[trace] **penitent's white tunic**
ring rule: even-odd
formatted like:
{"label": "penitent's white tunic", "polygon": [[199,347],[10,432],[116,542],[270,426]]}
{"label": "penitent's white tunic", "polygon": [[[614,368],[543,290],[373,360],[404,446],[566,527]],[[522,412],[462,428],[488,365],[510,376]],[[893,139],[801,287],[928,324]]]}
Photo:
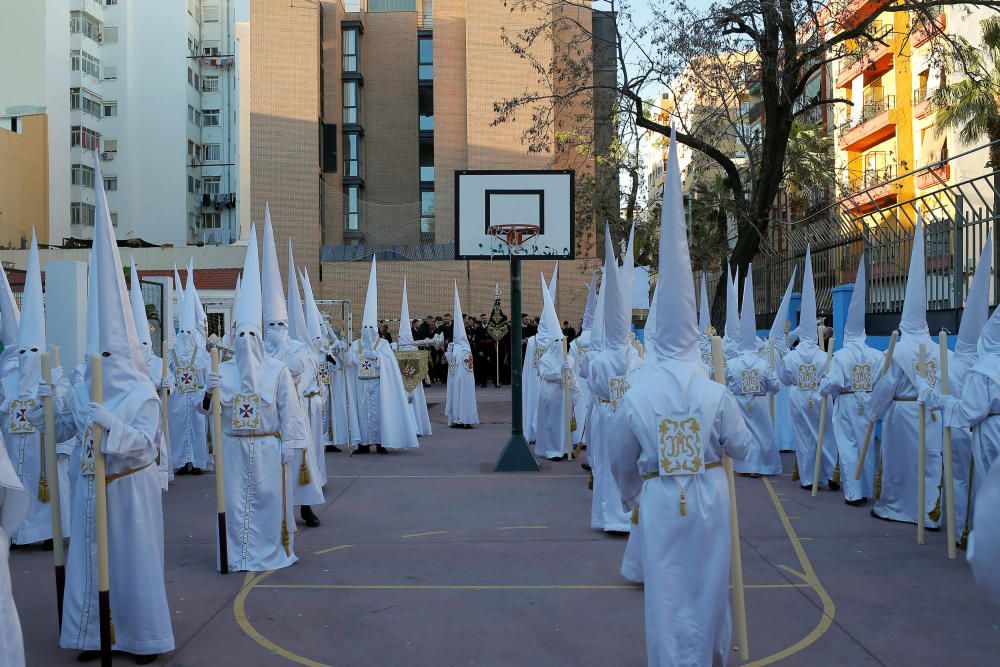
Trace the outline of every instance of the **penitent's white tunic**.
{"label": "penitent's white tunic", "polygon": [[[917,523],[918,430],[919,408],[916,398],[918,391],[900,366],[900,357],[895,354],[888,372],[878,380],[866,407],[866,417],[874,422],[880,415],[883,420],[881,450],[881,493],[872,511],[878,517],[895,521]],[[932,411],[927,409],[925,423],[925,526],[935,528],[940,523],[926,515],[931,513],[940,500],[939,491],[941,476],[943,437],[942,420],[932,416]],[[928,359],[937,362],[937,345],[929,345]]]}
{"label": "penitent's white tunic", "polygon": [[355,447],[360,441],[360,428],[358,422],[358,412],[355,394],[355,380],[348,364],[342,363],[343,356],[351,354],[349,348],[336,352],[333,356],[336,362],[332,364],[328,362],[331,374],[328,415],[328,419],[332,419],[332,438],[333,444],[344,447]]}
{"label": "penitent's white tunic", "polygon": [[[239,389],[239,373],[235,359],[221,365],[222,443],[224,453],[228,557],[229,569],[237,571],[264,571],[286,567],[296,562],[294,547],[293,487],[298,484],[300,456],[284,467],[281,463],[282,449],[304,450],[307,446],[306,424],[293,380],[285,364],[266,356],[257,374],[257,391],[261,398],[259,427],[251,430],[233,429],[233,393]],[[289,551],[286,555],[282,542],[282,519],[286,522],[290,540]],[[283,476],[286,495],[282,503]]]}
{"label": "penitent's white tunic", "polygon": [[[788,387],[791,421],[796,440],[796,462],[801,486],[811,486],[813,480],[821,403],[819,386],[824,376],[826,354],[813,343],[804,341],[796,349],[786,353],[778,371],[779,379]],[[836,443],[832,437],[825,437],[821,463],[820,485],[833,479],[836,462]],[[832,432],[832,413],[828,406],[826,433]]]}
{"label": "penitent's white tunic", "polygon": [[446,407],[445,412],[449,425],[479,425],[473,359],[471,349],[467,343],[455,343],[445,356],[448,364],[448,373]]}
{"label": "penitent's white tunic", "polygon": [[[746,459],[734,462],[734,472],[767,475],[781,475],[782,466],[772,423],[768,396],[777,392],[780,385],[775,371],[771,369],[769,361],[761,357],[755,352],[742,352],[726,361],[727,386],[735,397],[754,442],[754,447]],[[757,379],[756,384],[750,380],[751,375]]]}
{"label": "penitent's white tunic", "polygon": [[[12,400],[18,400],[18,375],[10,372],[0,381],[0,418],[2,422],[0,429],[11,462],[17,475],[30,498],[30,504],[28,514],[11,536],[13,543],[19,545],[35,543],[52,538],[50,505],[39,500],[38,493],[40,477],[45,464],[43,448],[42,430],[30,425],[23,414],[12,414]],[[71,485],[67,466],[57,466],[58,471],[46,471],[50,492],[54,490],[55,480],[51,478],[57,474],[60,491],[62,522],[64,535],[69,536]],[[70,387],[68,381],[56,381],[54,376],[53,398],[55,406]],[[31,432],[13,432],[16,423]],[[42,399],[34,398],[38,403]]]}
{"label": "penitent's white tunic", "polygon": [[[871,446],[865,462],[860,480],[855,479],[855,473],[868,423],[863,411],[871,396],[871,392],[866,389],[866,384],[876,382],[883,363],[883,353],[859,342],[851,342],[834,353],[825,383],[833,401],[832,416],[832,436],[836,444],[842,473],[840,479],[845,499],[849,501],[874,497],[874,481],[877,456]],[[852,378],[858,380],[858,387],[853,383]]]}
{"label": "penitent's white tunic", "polygon": [[15,532],[29,510],[30,496],[21,483],[12,466],[5,449],[0,441],[0,656],[3,664],[9,667],[23,667],[25,663],[22,637],[18,614],[13,599],[8,559],[9,555],[10,535]]}
{"label": "penitent's white tunic", "polygon": [[[173,388],[169,396],[168,411],[168,419],[170,446],[170,462],[174,469],[180,469],[190,462],[195,469],[210,470],[214,468],[214,462],[209,454],[207,435],[207,420],[199,408],[204,394],[204,386],[207,373],[210,369],[210,362],[207,354],[200,348],[193,353],[188,350],[186,357],[182,350],[171,351],[168,359],[170,371],[173,377]],[[180,369],[195,368],[194,375]]]}
{"label": "penitent's white tunic", "polygon": [[537,366],[537,361],[540,356],[536,336],[531,336],[527,341],[523,360],[522,383],[522,406],[523,434],[528,443],[536,441],[536,427],[539,393],[541,389]]}
{"label": "penitent's white tunic", "polygon": [[[620,435],[611,465],[627,509],[638,505],[644,565],[645,632],[648,664],[654,667],[726,665],[731,653],[731,620],[729,604],[730,559],[730,500],[725,471],[717,465],[724,453],[741,461],[754,447],[734,398],[725,388],[706,378],[702,370],[694,370],[697,360],[689,362],[658,361],[655,370],[636,378],[617,409],[614,422]],[[712,467],[697,475],[658,476],[662,430],[665,419],[689,433],[700,433],[702,438],[685,441],[700,444],[703,462]],[[686,485],[686,516],[680,512],[680,489]],[[692,417],[699,422],[697,430],[682,424]]]}
{"label": "penitent's white tunic", "polygon": [[[952,429],[952,450],[956,525],[959,538],[971,530],[973,503],[977,486],[975,482],[975,466],[973,454],[974,442],[972,430],[967,426]],[[957,350],[949,357],[949,389],[951,395],[960,398],[963,394],[965,383],[971,367],[977,363],[979,358],[978,353],[961,352]]]}
{"label": "penitent's white tunic", "polygon": [[[573,432],[573,444],[578,445],[582,442],[586,443],[587,436],[587,419],[594,402],[588,382],[578,382],[576,387],[577,391],[574,400],[574,415],[576,426]],[[578,377],[582,377],[581,372],[583,361],[589,353],[587,346],[590,336],[590,331],[585,331],[582,335],[573,340],[569,352],[574,368],[578,369]]]}
{"label": "penitent's white tunic", "polygon": [[[114,416],[114,422],[102,440],[108,478],[107,491],[110,604],[115,633],[114,650],[140,654],[162,653],[173,650],[174,642],[164,580],[164,537],[160,475],[156,469],[157,439],[162,421],[159,399],[150,383],[143,382],[103,406]],[[82,473],[75,489],[60,647],[78,650],[96,650],[100,648],[95,510],[96,492],[93,473]],[[60,438],[85,432],[91,427],[88,388],[82,383],[75,386],[61,406],[56,421]],[[89,458],[84,451],[82,463]]]}
{"label": "penitent's white tunic", "polygon": [[[396,358],[388,343],[379,337],[375,344],[375,359],[369,359],[364,355],[360,339],[353,343],[347,353],[348,363],[352,366],[356,384],[357,416],[359,426],[360,445],[381,445],[388,449],[410,449],[419,447],[413,414],[408,405],[406,394]],[[365,379],[363,369],[366,362],[372,365],[375,376]]]}
{"label": "penitent's white tunic", "polygon": [[[561,349],[550,347],[537,364],[540,383],[536,417],[535,440],[535,454],[549,458],[556,458],[568,453],[566,439],[566,408],[563,378],[563,359]],[[570,394],[570,409],[572,409],[572,394]]]}

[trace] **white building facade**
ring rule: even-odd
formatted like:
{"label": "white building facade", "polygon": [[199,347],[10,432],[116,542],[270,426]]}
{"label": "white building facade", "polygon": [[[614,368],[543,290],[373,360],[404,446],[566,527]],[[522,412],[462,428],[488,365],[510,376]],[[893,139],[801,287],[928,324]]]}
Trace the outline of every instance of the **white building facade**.
{"label": "white building facade", "polygon": [[42,110],[49,115],[50,189],[50,240],[57,244],[67,237],[88,238],[92,235],[95,208],[94,157],[99,156],[113,221],[120,239],[141,239],[156,244],[227,244],[239,239],[239,101],[235,36],[235,0],[172,0],[166,3],[137,0],[0,0],[6,20],[0,23],[0,54],[19,64],[17,77],[5,78],[0,90],[0,115]]}

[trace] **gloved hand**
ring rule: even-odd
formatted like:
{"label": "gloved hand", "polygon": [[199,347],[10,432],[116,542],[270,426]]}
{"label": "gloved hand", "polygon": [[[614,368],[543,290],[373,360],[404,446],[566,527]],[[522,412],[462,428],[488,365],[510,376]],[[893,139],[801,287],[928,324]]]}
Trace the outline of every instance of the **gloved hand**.
{"label": "gloved hand", "polygon": [[562,365],[562,369],[565,370],[572,370],[573,366],[572,361],[568,358],[563,361]]}
{"label": "gloved hand", "polygon": [[91,421],[105,429],[110,429],[114,419],[110,412],[101,404],[96,402],[91,402],[90,407]]}
{"label": "gloved hand", "polygon": [[39,429],[44,428],[44,407],[40,401],[37,401],[35,406],[26,412],[25,417],[35,428]]}
{"label": "gloved hand", "polygon": [[339,338],[336,342],[335,346],[338,351],[343,351],[349,348],[347,344],[344,340],[340,339]]}
{"label": "gloved hand", "polygon": [[205,385],[206,393],[210,393],[221,385],[221,377],[219,374],[209,371],[206,375],[206,380]]}
{"label": "gloved hand", "polygon": [[941,409],[942,403],[942,399],[940,394],[932,388],[925,378],[917,376],[915,384],[918,391],[917,402],[932,411]]}
{"label": "gloved hand", "polygon": [[374,349],[364,351],[364,357],[370,360],[374,360],[378,358],[378,352]]}
{"label": "gloved hand", "polygon": [[39,383],[37,390],[37,395],[39,399],[49,397],[53,394],[51,385],[43,381]]}
{"label": "gloved hand", "polygon": [[834,388],[826,377],[823,377],[820,382],[818,390],[821,396],[832,396],[837,393]]}
{"label": "gloved hand", "polygon": [[291,463],[294,457],[294,450],[290,448],[283,448],[281,455],[281,461],[284,466]]}

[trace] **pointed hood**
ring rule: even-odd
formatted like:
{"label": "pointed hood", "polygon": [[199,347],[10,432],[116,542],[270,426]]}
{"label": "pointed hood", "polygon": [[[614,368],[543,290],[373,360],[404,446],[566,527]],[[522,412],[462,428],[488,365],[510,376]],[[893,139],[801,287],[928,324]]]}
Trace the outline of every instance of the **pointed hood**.
{"label": "pointed hood", "polygon": [[604,322],[604,350],[623,347],[629,343],[631,307],[631,294],[626,291],[625,278],[625,266],[618,270],[614,265],[614,257],[612,253],[605,260],[614,268],[608,271],[606,280],[607,294],[605,301]]}
{"label": "pointed hood", "polygon": [[866,292],[866,274],[864,256],[862,253],[848,310],[844,333],[844,344],[856,343],[864,345],[866,341],[865,322]]}
{"label": "pointed hood", "polygon": [[621,288],[629,318],[630,320],[633,301],[633,290],[635,279],[635,267],[634,250],[635,226],[634,223],[630,229],[628,241],[621,269]]}
{"label": "pointed hood", "polygon": [[785,336],[785,326],[788,321],[791,298],[797,274],[797,267],[793,267],[792,273],[769,332],[769,339],[773,341],[776,349],[780,350],[784,350],[786,345]]}
{"label": "pointed hood", "polygon": [[306,324],[309,336],[312,342],[312,346],[315,348],[321,343],[323,338],[322,327],[322,317],[315,300],[307,269],[305,269],[300,273],[303,292]]}
{"label": "pointed hood", "polygon": [[[101,355],[104,404],[114,405],[142,384],[151,385],[144,356],[140,348],[128,292],[124,279],[121,260],[103,186],[99,157],[95,154],[94,162],[96,195],[96,207],[92,249],[93,257],[95,298],[87,306],[94,311],[87,318],[97,326],[96,339],[87,341],[88,355]],[[88,364],[86,375],[88,383],[92,380]]]}
{"label": "pointed hood", "polygon": [[656,352],[656,348],[655,343],[656,339],[657,317],[656,306],[660,285],[659,279],[654,289],[646,322],[643,334],[643,345],[646,357],[655,356]]}
{"label": "pointed hood", "polygon": [[555,263],[553,270],[552,277],[548,284],[548,291],[554,303],[557,298],[558,277],[559,269],[558,259]]}
{"label": "pointed hood", "polygon": [[817,344],[817,317],[816,298],[811,258],[811,247],[807,245],[806,251],[799,322],[797,329],[800,344]]}
{"label": "pointed hood", "polygon": [[660,290],[657,296],[656,335],[654,344],[658,358],[691,361],[700,359],[698,328],[693,274],[688,244],[676,140],[672,129],[661,211],[661,226],[658,253],[658,276],[672,275],[677,277],[672,281],[669,289]]}
{"label": "pointed hood", "polygon": [[899,329],[903,337],[907,335],[929,337],[929,331],[926,318],[926,259],[923,220],[918,216],[917,223],[914,230],[914,237],[910,262]]}
{"label": "pointed hood", "polygon": [[181,278],[177,267],[175,263],[174,268],[174,298],[179,309],[182,309],[186,293],[183,282]]}
{"label": "pointed hood", "polygon": [[18,392],[21,398],[34,398],[37,394],[37,389],[41,379],[41,354],[46,352],[45,320],[44,315],[44,301],[37,243],[33,230],[23,293],[17,338],[19,375]]}
{"label": "pointed hood", "polygon": [[583,316],[581,328],[583,332],[590,332],[593,326],[594,314],[597,303],[596,280],[596,272],[592,271],[591,281],[588,285],[588,293]]}
{"label": "pointed hood", "polygon": [[377,273],[377,266],[375,257],[373,256],[366,295],[362,321],[362,330],[369,328],[375,331],[377,336],[378,322],[378,296]]}
{"label": "pointed hood", "polygon": [[138,340],[144,357],[147,361],[153,357],[155,353],[152,347],[152,342],[145,304],[141,289],[140,277],[133,258],[130,258],[130,274],[131,278],[130,289],[130,302]]}
{"label": "pointed hood", "polygon": [[543,310],[538,332],[545,331],[544,347],[549,348],[556,342],[562,340],[563,334],[558,316],[554,306],[553,299],[549,292],[543,289],[542,291],[543,301]]}
{"label": "pointed hood", "polygon": [[454,284],[454,289],[453,342],[456,346],[461,345],[469,347],[469,343],[465,329],[464,318],[462,310],[456,281]]}
{"label": "pointed hood", "polygon": [[[410,320],[408,301],[407,282],[406,276],[404,276],[401,309],[398,336],[398,346],[413,346],[414,342]],[[456,283],[455,308],[459,307],[459,303],[457,291],[457,281]]]}
{"label": "pointed hood", "polygon": [[956,352],[963,354],[975,354],[977,350],[979,339],[989,315],[989,294],[992,263],[993,244],[991,231],[988,236],[979,258],[971,287],[966,298],[956,343]]}
{"label": "pointed hood", "polygon": [[17,345],[20,314],[17,304],[4,269],[0,268],[0,340],[6,350],[13,350]]}
{"label": "pointed hood", "polygon": [[[261,281],[263,316],[266,330],[272,328],[268,324],[282,322],[287,325],[288,315],[276,250],[274,234],[268,205],[266,205],[263,235],[261,248],[262,256]],[[272,332],[266,331],[265,338]]]}
{"label": "pointed hood", "polygon": [[750,263],[745,280],[740,325],[740,352],[756,354],[758,343],[756,332],[756,317],[754,299],[752,265]]}
{"label": "pointed hood", "polygon": [[592,326],[590,336],[589,349],[592,351],[599,351],[603,349],[604,345],[604,320],[606,292],[606,280],[607,270],[605,265],[601,271],[602,278],[597,296]]}
{"label": "pointed hood", "polygon": [[724,338],[727,349],[734,349],[739,345],[740,335],[739,302],[737,283],[736,284],[737,276],[733,275],[730,267],[727,263],[727,291],[726,318],[724,334]]}
{"label": "pointed hood", "polygon": [[293,340],[297,340],[308,347],[312,347],[309,336],[295,268],[292,243],[289,239],[288,264],[288,274],[287,278],[288,288],[288,296],[287,311],[289,315],[289,335]]}
{"label": "pointed hood", "polygon": [[708,295],[707,280],[705,271],[701,271],[700,284],[700,296],[698,324],[700,335],[708,338],[710,329],[714,331],[711,324],[711,312],[708,299]]}
{"label": "pointed hood", "polygon": [[264,353],[262,336],[263,332],[263,316],[260,267],[258,261],[258,247],[256,227],[252,224],[247,247],[242,277],[234,308],[235,326],[235,335],[232,343],[235,353],[235,359],[240,378],[240,392],[257,392],[257,376],[263,363]]}
{"label": "pointed hood", "polygon": [[196,328],[195,329],[196,335],[201,339],[203,343],[207,340],[207,315],[195,285],[193,259],[191,258],[188,265],[187,272],[187,285],[186,290],[192,300],[195,317]]}

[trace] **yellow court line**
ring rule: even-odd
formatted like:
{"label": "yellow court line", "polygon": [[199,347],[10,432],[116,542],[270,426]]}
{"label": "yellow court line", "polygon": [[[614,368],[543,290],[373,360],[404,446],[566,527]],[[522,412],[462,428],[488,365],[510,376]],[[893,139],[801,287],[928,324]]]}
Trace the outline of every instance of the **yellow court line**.
{"label": "yellow court line", "polygon": [[433,531],[417,533],[402,535],[402,538],[410,538],[427,536],[445,534],[449,531],[443,530],[438,531]]}
{"label": "yellow court line", "polygon": [[794,644],[780,651],[755,661],[747,663],[744,667],[759,667],[775,663],[799,652],[816,642],[831,626],[836,610],[834,602],[820,581],[783,507],[771,483],[765,478],[760,478],[769,494],[798,559],[802,569],[801,573],[785,566],[782,569],[795,575],[816,592],[822,603],[822,611],[820,620],[811,632]]}
{"label": "yellow court line", "polygon": [[530,529],[545,529],[548,527],[543,525],[521,525],[519,526],[503,526],[498,528],[498,530],[507,530]]}
{"label": "yellow court line", "polygon": [[587,474],[555,475],[521,475],[506,473],[485,473],[483,474],[463,474],[447,475],[419,474],[405,475],[401,474],[343,475],[328,475],[327,478],[346,479],[485,479],[510,479],[514,480],[537,479],[587,479]]}
{"label": "yellow court line", "polygon": [[322,549],[314,552],[315,555],[320,555],[337,551],[344,549],[350,548],[356,545],[352,544],[343,545]]}
{"label": "yellow court line", "polygon": [[[260,587],[269,590],[280,590],[284,589],[297,590],[454,590],[482,591],[507,590],[513,591],[528,590],[640,590],[642,586],[629,584],[603,585],[436,585],[376,584],[367,585],[359,584],[274,584]],[[811,588],[813,584],[807,583],[798,584],[790,583],[782,584],[757,584],[745,585],[744,589],[770,589]]]}

